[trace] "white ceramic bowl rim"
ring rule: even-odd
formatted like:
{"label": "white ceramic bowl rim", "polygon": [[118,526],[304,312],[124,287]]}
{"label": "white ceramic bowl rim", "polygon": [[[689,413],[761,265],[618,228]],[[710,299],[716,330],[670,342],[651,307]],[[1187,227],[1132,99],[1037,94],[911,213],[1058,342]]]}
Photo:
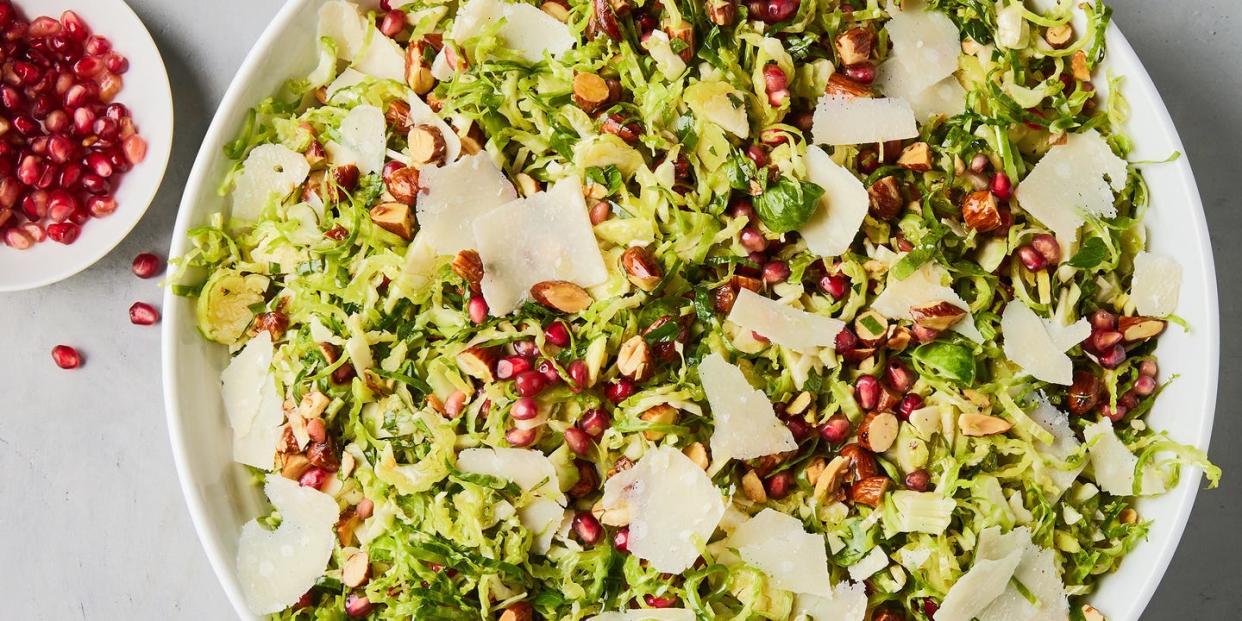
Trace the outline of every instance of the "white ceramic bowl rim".
{"label": "white ceramic bowl rim", "polygon": [[[192,304],[167,292],[163,330],[164,394],[173,453],[191,517],[218,579],[241,618],[254,618],[244,604],[231,555],[240,521],[256,515],[262,503],[258,489],[241,490],[246,484],[238,467],[216,461],[227,458],[230,435],[220,406],[201,403],[203,386],[183,387],[178,383],[186,374],[218,372],[227,359],[221,354],[200,351],[210,345],[196,337]],[[1152,191],[1153,249],[1177,256],[1186,269],[1180,312],[1192,321],[1193,333],[1169,332],[1159,344],[1162,363],[1168,358],[1198,374],[1170,387],[1148,419],[1158,429],[1167,429],[1175,440],[1206,448],[1211,434],[1219,364],[1219,319],[1215,275],[1203,207],[1186,157],[1144,170]],[[1160,498],[1141,501],[1140,511],[1155,522],[1149,539],[1130,555],[1117,574],[1106,579],[1092,599],[1115,621],[1137,620],[1151,598],[1176,549],[1199,487],[1199,471],[1187,468],[1178,487]],[[172,253],[175,257],[187,251],[186,231],[205,208],[200,199],[214,190],[216,179],[209,178],[220,147],[236,132],[226,119],[235,110],[248,108],[255,102],[242,100],[251,81],[269,79],[268,58],[290,31],[299,36],[313,37],[313,24],[299,23],[319,0],[289,0],[254,46],[220,105],[189,178],[174,234]],[[1162,160],[1174,150],[1186,153],[1162,100],[1129,43],[1114,25],[1108,30],[1108,64],[1125,67],[1125,92],[1135,114],[1127,129],[1139,147],[1132,160]],[[189,420],[215,411],[224,449],[188,432]],[[221,503],[235,505],[230,528],[216,522],[214,508]],[[1181,228],[1182,239],[1172,239],[1169,230]],[[215,391],[216,376],[203,380]],[[1144,152],[1144,143],[1152,145],[1153,152]],[[226,487],[241,498],[224,494]]]}
{"label": "white ceramic bowl rim", "polygon": [[[73,7],[97,33],[112,40],[116,50],[130,59],[130,69],[123,77],[125,84],[116,100],[129,106],[140,135],[148,142],[147,158],[126,175],[114,194],[119,206],[115,213],[100,219],[93,219],[84,225],[77,241],[67,246],[48,240],[22,252],[0,244],[0,292],[27,290],[48,285],[68,278],[91,266],[115,248],[140,221],[155,197],[164,177],[170,157],[174,130],[174,112],[168,75],[158,48],[142,21],[123,0],[91,0]],[[62,0],[21,0],[17,3],[30,18],[42,15],[60,16],[66,3]]]}

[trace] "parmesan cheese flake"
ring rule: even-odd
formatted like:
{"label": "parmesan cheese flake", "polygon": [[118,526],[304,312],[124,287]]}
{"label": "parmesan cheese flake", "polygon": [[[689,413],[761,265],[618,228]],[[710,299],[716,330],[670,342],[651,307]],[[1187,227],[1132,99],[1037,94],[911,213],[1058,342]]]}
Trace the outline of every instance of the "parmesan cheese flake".
{"label": "parmesan cheese flake", "polygon": [[1088,337],[1091,331],[1090,323],[1083,319],[1069,326],[1062,326],[1053,320],[1041,317],[1019,300],[1015,300],[1008,304],[1002,314],[1001,329],[1004,338],[1003,349],[1006,357],[1038,380],[1067,386],[1073,384],[1073,362],[1065,352]]}
{"label": "parmesan cheese flake", "polygon": [[752,388],[741,371],[718,354],[712,353],[704,359],[699,368],[700,378],[712,410],[714,428],[710,441],[710,448],[714,460],[721,464],[730,458],[750,459],[796,449],[797,444],[790,430],[776,417],[772,404],[761,390]]}
{"label": "parmesan cheese flake", "polygon": [[824,193],[814,214],[799,231],[810,251],[822,256],[838,256],[844,254],[853,242],[869,210],[870,201],[868,193],[862,182],[851,172],[831,159],[822,148],[808,145],[805,161],[809,180],[824,189]]}
{"label": "parmesan cheese flake", "polygon": [[484,32],[499,23],[495,33],[528,62],[533,63],[541,61],[546,53],[555,58],[570,50],[576,41],[568,26],[535,6],[520,2],[509,3],[498,0],[469,0],[458,11],[450,36],[451,40],[461,43]]}
{"label": "parmesan cheese flake", "polygon": [[1127,177],[1127,163],[1114,154],[1110,146],[1095,129],[1078,134],[1069,134],[1065,144],[1056,146],[1049,150],[1017,188],[1015,197],[1021,207],[1055,233],[1062,247],[1069,248],[1078,240],[1078,229],[1085,223],[1085,216],[1111,218],[1115,216],[1114,193],[1124,189]]}
{"label": "parmesan cheese flake", "polygon": [[1173,313],[1177,308],[1182,279],[1182,266],[1172,257],[1145,252],[1139,252],[1134,259],[1134,271],[1132,279],[1130,297],[1137,311],[1143,315],[1162,317]]}
{"label": "parmesan cheese flake", "polygon": [[[984,339],[976,326],[968,304],[949,286],[944,283],[950,278],[946,269],[932,261],[928,261],[904,279],[898,279],[894,273],[889,273],[884,291],[873,302],[870,308],[891,319],[914,320],[910,311],[912,307],[943,301],[966,311],[968,315],[954,325],[951,329],[977,343],[981,343]],[[894,258],[894,263],[899,259]]]}
{"label": "parmesan cheese flake", "polygon": [[425,239],[430,250],[439,255],[454,255],[461,250],[475,248],[473,224],[479,217],[497,207],[517,198],[516,191],[486,152],[480,152],[444,166],[422,170],[419,179],[421,191],[417,199],[417,218],[420,229],[419,237]]}
{"label": "parmesan cheese flake", "polygon": [[909,103],[901,99],[885,98],[851,98],[824,94],[818,101],[813,118],[812,135],[816,144],[849,145],[913,138],[918,136],[914,113]]}
{"label": "parmesan cheese flake", "polygon": [[299,600],[324,573],[335,544],[334,526],[339,516],[336,500],[314,488],[301,486],[295,481],[274,474],[267,477],[265,493],[281,517],[281,524],[274,530],[269,531],[253,519],[243,526],[238,545],[237,566],[239,583],[247,605],[255,615],[266,615],[280,612]]}
{"label": "parmesan cheese flake", "polygon": [[762,571],[771,579],[771,584],[776,588],[792,592],[831,597],[832,591],[824,540],[822,536],[806,532],[801,520],[768,507],[737,527],[727,540],[726,547],[735,549],[745,563]]}
{"label": "parmesan cheese flake", "polygon": [[800,353],[816,353],[821,348],[834,348],[836,335],[846,326],[841,320],[800,310],[744,288],[740,292],[727,319],[745,329],[756,332],[774,343]]}

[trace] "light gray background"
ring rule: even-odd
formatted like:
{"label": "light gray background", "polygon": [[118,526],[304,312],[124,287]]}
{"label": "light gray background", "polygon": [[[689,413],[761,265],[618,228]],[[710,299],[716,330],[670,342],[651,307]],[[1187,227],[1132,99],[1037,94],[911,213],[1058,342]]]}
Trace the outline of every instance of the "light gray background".
{"label": "light gray background", "polygon": [[[130,326],[126,310],[134,300],[159,301],[158,285],[131,276],[129,262],[140,251],[166,252],[182,187],[212,114],[245,54],[280,5],[277,0],[128,0],[149,27],[163,53],[172,81],[177,121],[173,156],[163,189],[138,229],[112,255],[73,279],[33,292],[0,295],[0,601],[1,617],[13,619],[229,619],[233,616],[198,544],[173,471],[161,399],[158,329]],[[1239,63],[1241,5],[1235,0],[1113,0],[1116,19],[1146,64],[1172,112],[1196,172],[1210,224],[1219,277],[1223,332],[1222,377],[1211,457],[1227,471],[1219,490],[1201,493],[1178,553],[1143,620],[1242,619],[1242,535],[1242,452],[1230,443],[1242,437],[1240,365],[1242,361],[1242,277],[1239,147],[1242,143],[1242,67]],[[84,369],[62,372],[50,362],[49,348],[61,342],[77,345],[87,356]]]}

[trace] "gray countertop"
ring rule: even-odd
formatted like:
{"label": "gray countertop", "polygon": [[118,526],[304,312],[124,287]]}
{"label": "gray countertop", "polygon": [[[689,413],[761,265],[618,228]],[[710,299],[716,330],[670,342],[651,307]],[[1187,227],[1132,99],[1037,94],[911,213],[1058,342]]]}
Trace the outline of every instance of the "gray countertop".
{"label": "gray countertop", "polygon": [[[141,224],[117,250],[88,271],[59,284],[32,292],[0,295],[0,522],[0,596],[7,619],[229,619],[233,615],[192,530],[173,467],[161,401],[158,329],[130,326],[125,309],[136,299],[159,303],[160,293],[155,282],[135,279],[128,270],[131,257],[142,251],[166,253],[182,187],[212,114],[245,54],[280,5],[277,0],[213,0],[204,4],[178,0],[128,0],[149,26],[165,58],[172,81],[177,117],[176,140],[164,187]],[[1223,333],[1222,380],[1211,456],[1227,471],[1222,487],[1201,494],[1175,559],[1143,620],[1242,618],[1242,597],[1237,570],[1242,554],[1242,451],[1231,450],[1230,441],[1242,437],[1241,399],[1242,332],[1231,329],[1242,324],[1242,244],[1232,236],[1242,233],[1242,209],[1238,209],[1238,145],[1242,144],[1242,66],[1238,62],[1242,5],[1234,0],[1198,0],[1186,4],[1164,0],[1114,0],[1115,17],[1148,68],[1172,112],[1196,172],[1211,229],[1219,278]],[[49,348],[62,341],[82,348],[86,366],[72,374],[53,367]]]}

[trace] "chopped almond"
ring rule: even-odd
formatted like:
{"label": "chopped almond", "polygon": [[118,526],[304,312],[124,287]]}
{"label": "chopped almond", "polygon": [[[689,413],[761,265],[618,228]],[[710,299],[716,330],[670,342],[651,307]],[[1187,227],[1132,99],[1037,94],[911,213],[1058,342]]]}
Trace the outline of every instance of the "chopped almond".
{"label": "chopped almond", "polygon": [[412,163],[421,166],[438,166],[446,162],[447,147],[444,137],[439,129],[430,125],[420,124],[413,127],[409,135],[409,147]]}
{"label": "chopped almond", "polygon": [[593,300],[588,292],[580,286],[568,281],[556,280],[554,281],[543,281],[532,286],[530,292],[532,297],[541,304],[549,308],[566,313],[576,313],[585,310],[592,304]]}
{"label": "chopped almond", "polygon": [[917,172],[923,172],[930,171],[933,166],[933,160],[930,146],[924,142],[916,142],[906,147],[901,153],[897,162],[898,166]]}
{"label": "chopped almond", "polygon": [[410,205],[396,202],[389,202],[377,205],[370,210],[370,217],[373,223],[381,228],[394,234],[407,241],[413,238],[413,215]]}
{"label": "chopped almond", "polygon": [[575,104],[589,114],[597,111],[610,101],[610,90],[607,82],[597,74],[582,72],[575,75],[572,85],[572,97]]}

